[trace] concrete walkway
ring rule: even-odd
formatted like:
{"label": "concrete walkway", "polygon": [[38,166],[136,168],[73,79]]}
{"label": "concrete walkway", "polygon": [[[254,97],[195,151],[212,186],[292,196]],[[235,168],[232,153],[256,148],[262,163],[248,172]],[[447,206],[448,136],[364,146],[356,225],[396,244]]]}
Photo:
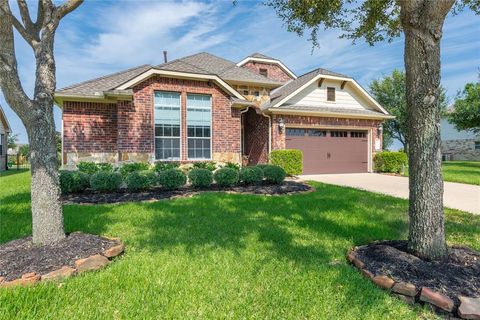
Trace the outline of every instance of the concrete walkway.
{"label": "concrete walkway", "polygon": [[[393,176],[371,173],[359,173],[357,174],[344,174],[304,175],[300,177],[305,180],[312,180],[329,184],[352,187],[378,193],[385,194],[401,198],[408,199],[409,194],[408,187],[408,177]],[[444,182],[444,206],[469,212],[476,214],[480,214],[480,186],[448,182]]]}

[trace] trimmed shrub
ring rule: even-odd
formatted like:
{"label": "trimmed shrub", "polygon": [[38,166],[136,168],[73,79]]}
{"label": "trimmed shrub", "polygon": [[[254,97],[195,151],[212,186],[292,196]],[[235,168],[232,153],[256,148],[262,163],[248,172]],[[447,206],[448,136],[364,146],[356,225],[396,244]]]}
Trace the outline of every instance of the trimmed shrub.
{"label": "trimmed shrub", "polygon": [[113,165],[110,163],[98,163],[97,165],[99,169],[99,171],[102,171],[113,172]]}
{"label": "trimmed shrub", "polygon": [[230,168],[225,167],[217,170],[214,174],[214,179],[215,181],[219,186],[228,187],[232,186],[238,183],[239,179],[239,173],[237,170]]}
{"label": "trimmed shrub", "polygon": [[213,175],[211,171],[206,169],[194,168],[189,172],[188,176],[192,186],[196,188],[204,188],[208,187],[212,184],[213,180]]}
{"label": "trimmed shrub", "polygon": [[158,180],[159,184],[164,188],[168,190],[172,190],[177,189],[185,185],[187,180],[186,176],[181,170],[177,169],[169,169],[159,173]]}
{"label": "trimmed shrub", "polygon": [[154,166],[154,170],[157,172],[165,171],[166,170],[179,168],[180,164],[177,162],[170,162],[164,161],[166,162],[161,161],[160,162],[156,162]]}
{"label": "trimmed shrub", "polygon": [[79,163],[78,162],[77,167],[80,172],[83,172],[90,175],[94,174],[100,171],[100,170],[99,166],[95,163],[93,162],[89,162],[83,161]]}
{"label": "trimmed shrub", "polygon": [[375,161],[374,159],[375,167],[375,171],[379,172],[396,173],[401,173],[403,169],[407,166],[408,160],[406,153],[402,152],[397,152],[383,151],[375,155]]}
{"label": "trimmed shrub", "polygon": [[274,184],[279,184],[283,182],[286,176],[286,173],[284,169],[279,166],[273,165],[268,165],[263,168],[264,177],[265,177],[267,183]]}
{"label": "trimmed shrub", "polygon": [[90,179],[90,185],[93,190],[102,192],[113,191],[118,190],[122,184],[122,176],[116,172],[111,172],[101,171],[92,175]]}
{"label": "trimmed shrub", "polygon": [[241,167],[239,164],[231,162],[227,162],[224,167],[230,168],[235,170],[240,171]]}
{"label": "trimmed shrub", "polygon": [[301,174],[303,170],[303,155],[302,151],[294,149],[287,149],[283,150],[275,150],[271,151],[269,157],[271,164],[279,166],[283,168],[288,175],[292,176]]}
{"label": "trimmed shrub", "polygon": [[90,176],[84,172],[78,171],[69,171],[63,170],[59,172],[60,187],[62,194],[76,193],[83,191],[90,186]]}
{"label": "trimmed shrub", "polygon": [[253,184],[258,184],[262,182],[264,176],[262,168],[251,166],[249,167],[245,167],[240,170],[239,174],[239,178],[241,182],[248,185]]}
{"label": "trimmed shrub", "polygon": [[142,171],[135,171],[128,174],[125,180],[128,189],[132,191],[139,191],[148,189],[155,185],[157,178],[154,172],[147,170]]}
{"label": "trimmed shrub", "polygon": [[122,165],[120,169],[120,173],[123,178],[125,179],[128,174],[137,171],[141,171],[148,170],[149,168],[149,163],[135,162],[133,163],[127,163]]}
{"label": "trimmed shrub", "polygon": [[193,163],[193,168],[202,169],[206,169],[213,172],[217,167],[216,163],[212,161],[210,162],[197,162]]}

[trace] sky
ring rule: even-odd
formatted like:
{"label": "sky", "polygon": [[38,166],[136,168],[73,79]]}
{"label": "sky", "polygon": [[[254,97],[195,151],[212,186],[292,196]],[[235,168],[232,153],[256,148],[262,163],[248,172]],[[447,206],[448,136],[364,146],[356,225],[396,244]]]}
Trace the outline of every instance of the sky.
{"label": "sky", "polygon": [[[371,81],[390,74],[394,69],[403,69],[403,37],[396,38],[392,43],[379,43],[372,47],[360,40],[355,45],[349,40],[337,38],[341,34],[336,29],[319,32],[319,48],[313,48],[307,34],[303,37],[288,32],[285,26],[272,9],[256,1],[237,1],[236,6],[230,0],[209,2],[193,1],[172,2],[160,1],[101,1],[87,0],[79,8],[63,19],[57,31],[55,43],[55,52],[57,72],[57,89],[66,86],[143,64],[159,64],[163,62],[163,51],[167,49],[169,60],[204,51],[238,62],[251,53],[258,52],[279,59],[299,76],[318,67],[353,76],[367,90]],[[450,99],[469,82],[477,81],[480,68],[480,17],[466,10],[457,16],[449,15],[446,19],[441,49],[442,83]],[[15,44],[20,76],[26,92],[32,96],[35,76],[34,57],[31,48],[16,34]],[[6,103],[0,90],[0,104],[4,109],[14,134],[18,134],[19,142],[26,143],[28,139],[22,122]],[[59,132],[61,124],[61,110],[56,106],[55,121]],[[30,1],[31,14],[35,17],[35,1]],[[16,6],[12,1],[12,11]]]}

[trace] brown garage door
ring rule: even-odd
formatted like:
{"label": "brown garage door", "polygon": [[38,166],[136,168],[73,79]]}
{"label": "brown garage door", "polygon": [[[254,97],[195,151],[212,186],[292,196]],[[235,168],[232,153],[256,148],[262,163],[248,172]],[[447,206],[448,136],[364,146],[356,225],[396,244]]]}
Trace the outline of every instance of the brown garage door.
{"label": "brown garage door", "polygon": [[342,173],[368,172],[368,136],[367,131],[337,130],[309,129],[286,128],[286,149],[298,149],[302,151],[304,159],[303,164],[303,174]]}

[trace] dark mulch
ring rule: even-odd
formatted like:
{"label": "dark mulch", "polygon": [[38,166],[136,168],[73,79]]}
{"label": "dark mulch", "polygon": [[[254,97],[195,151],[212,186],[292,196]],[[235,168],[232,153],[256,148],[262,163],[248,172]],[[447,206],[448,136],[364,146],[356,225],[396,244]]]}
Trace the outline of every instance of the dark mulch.
{"label": "dark mulch", "polygon": [[52,245],[37,246],[32,243],[32,238],[28,237],[11,241],[0,245],[0,276],[5,277],[7,281],[18,279],[25,273],[34,272],[38,274],[45,274],[67,265],[73,267],[75,260],[88,257],[95,254],[100,253],[118,243],[117,241],[90,234],[86,234],[78,232],[70,233],[64,240]]}
{"label": "dark mulch", "polygon": [[227,188],[221,187],[214,184],[210,188],[202,190],[196,189],[190,186],[186,186],[179,189],[171,191],[160,188],[155,188],[142,192],[130,192],[124,189],[111,193],[98,193],[88,190],[82,193],[63,196],[63,204],[96,204],[115,203],[145,201],[152,201],[192,196],[204,192],[225,192],[249,194],[268,195],[282,195],[306,192],[312,190],[312,187],[304,183],[289,180],[277,185],[269,185],[265,184],[252,186],[238,186]]}
{"label": "dark mulch", "polygon": [[396,281],[410,282],[414,284],[419,288],[425,286],[452,298],[458,306],[459,302],[457,296],[461,295],[471,297],[480,297],[480,253],[466,247],[454,246],[449,248],[449,257],[443,261],[425,261],[409,253],[407,249],[407,241],[382,241],[384,242],[373,243],[366,246],[359,247],[357,251],[357,257],[366,264],[364,267],[376,275],[388,275]]}

